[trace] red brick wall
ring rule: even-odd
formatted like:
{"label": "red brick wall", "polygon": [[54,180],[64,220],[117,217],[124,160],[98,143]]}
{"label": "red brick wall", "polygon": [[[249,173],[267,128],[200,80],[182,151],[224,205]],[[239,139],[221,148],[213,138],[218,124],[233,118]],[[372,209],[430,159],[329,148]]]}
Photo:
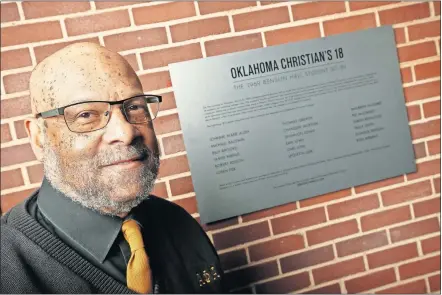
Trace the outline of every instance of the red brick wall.
{"label": "red brick wall", "polygon": [[440,2],[326,2],[312,3],[259,1],[255,2],[176,2],[172,3],[64,2],[13,2],[1,4],[1,205],[4,212],[25,198],[40,185],[43,170],[31,151],[22,121],[30,112],[28,85],[29,73],[37,63],[54,51],[72,42],[87,40],[101,44],[124,55],[140,76],[146,91],[165,95],[163,109],[155,124],[162,152],[162,168],[155,192],[183,207],[198,219],[198,211],[168,70],[168,63],[302,40],[388,24],[394,24],[406,102],[419,172],[233,218],[205,227],[219,253],[232,289],[259,293],[298,292],[383,292],[426,293],[440,290],[440,7]]}

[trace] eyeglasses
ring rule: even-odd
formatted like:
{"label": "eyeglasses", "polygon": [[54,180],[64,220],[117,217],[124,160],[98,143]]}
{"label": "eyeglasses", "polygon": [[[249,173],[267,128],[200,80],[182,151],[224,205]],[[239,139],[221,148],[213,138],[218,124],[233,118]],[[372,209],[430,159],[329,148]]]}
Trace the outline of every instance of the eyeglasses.
{"label": "eyeglasses", "polygon": [[35,116],[45,118],[54,117],[60,115],[64,115],[65,122],[70,131],[78,133],[83,133],[95,131],[104,128],[108,123],[110,119],[110,114],[111,106],[117,104],[122,104],[121,110],[128,122],[132,124],[137,124],[146,123],[155,119],[158,113],[160,104],[162,101],[162,97],[155,95],[138,95],[124,100],[111,102],[107,101],[89,101],[77,103],[40,113]]}

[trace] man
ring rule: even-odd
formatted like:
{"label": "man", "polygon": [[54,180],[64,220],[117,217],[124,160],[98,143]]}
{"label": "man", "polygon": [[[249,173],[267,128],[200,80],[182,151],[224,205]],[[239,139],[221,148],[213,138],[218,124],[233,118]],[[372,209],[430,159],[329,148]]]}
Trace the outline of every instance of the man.
{"label": "man", "polygon": [[217,254],[206,234],[192,217],[179,206],[149,194],[153,188],[159,167],[159,153],[152,122],[156,117],[161,100],[160,96],[144,94],[140,81],[131,67],[121,56],[93,43],[76,43],[60,50],[37,65],[30,78],[30,89],[33,117],[24,121],[35,156],[43,163],[45,176],[40,189],[21,204],[10,210],[1,220],[1,292],[7,293],[223,293],[223,275]]}

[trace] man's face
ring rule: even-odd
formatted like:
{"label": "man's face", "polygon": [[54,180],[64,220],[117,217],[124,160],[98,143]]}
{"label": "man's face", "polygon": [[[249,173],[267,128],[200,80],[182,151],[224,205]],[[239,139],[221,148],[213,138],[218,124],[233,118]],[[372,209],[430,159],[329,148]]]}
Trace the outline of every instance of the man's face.
{"label": "man's face", "polygon": [[[159,168],[158,148],[152,123],[132,124],[127,122],[121,110],[121,104],[112,105],[109,122],[105,128],[87,133],[77,133],[70,131],[65,122],[63,116],[45,119],[43,134],[43,162],[46,177],[54,186],[69,197],[85,206],[99,211],[105,214],[120,215],[128,212],[146,198],[153,187]],[[69,81],[61,81],[58,86],[67,88],[64,98],[58,95],[58,100],[62,99],[62,106],[81,101],[99,100],[104,101],[118,101],[143,93],[139,81],[118,56],[99,53],[98,61],[90,61],[96,65],[93,71],[89,66],[72,65],[69,74]]]}

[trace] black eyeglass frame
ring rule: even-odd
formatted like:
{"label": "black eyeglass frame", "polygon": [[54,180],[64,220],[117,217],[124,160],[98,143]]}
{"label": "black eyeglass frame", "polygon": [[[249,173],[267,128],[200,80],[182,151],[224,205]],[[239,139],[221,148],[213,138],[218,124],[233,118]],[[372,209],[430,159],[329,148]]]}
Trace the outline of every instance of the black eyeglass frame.
{"label": "black eyeglass frame", "polygon": [[[126,101],[136,98],[141,97],[145,98],[146,104],[152,103],[156,103],[160,104],[162,101],[162,96],[158,95],[146,94],[141,94],[143,95],[138,95],[131,97],[118,101],[84,101],[71,104],[58,108],[42,112],[35,115],[37,119],[38,117],[47,118],[54,117],[62,115],[68,128],[73,132],[79,133],[83,133],[92,132],[92,131],[81,132],[73,131],[69,128],[69,124],[66,122],[66,118],[64,116],[64,110],[69,107],[80,104],[97,102],[109,104],[110,107],[117,104],[122,104]],[[150,97],[158,99],[158,101],[153,101],[149,102],[147,99]],[[130,123],[126,113],[123,108],[122,111],[127,121]],[[106,127],[109,122],[110,118],[109,118],[108,122],[101,128],[93,130],[94,131],[102,129]],[[148,121],[147,117],[145,122],[139,122],[142,123],[153,121],[156,117]]]}

